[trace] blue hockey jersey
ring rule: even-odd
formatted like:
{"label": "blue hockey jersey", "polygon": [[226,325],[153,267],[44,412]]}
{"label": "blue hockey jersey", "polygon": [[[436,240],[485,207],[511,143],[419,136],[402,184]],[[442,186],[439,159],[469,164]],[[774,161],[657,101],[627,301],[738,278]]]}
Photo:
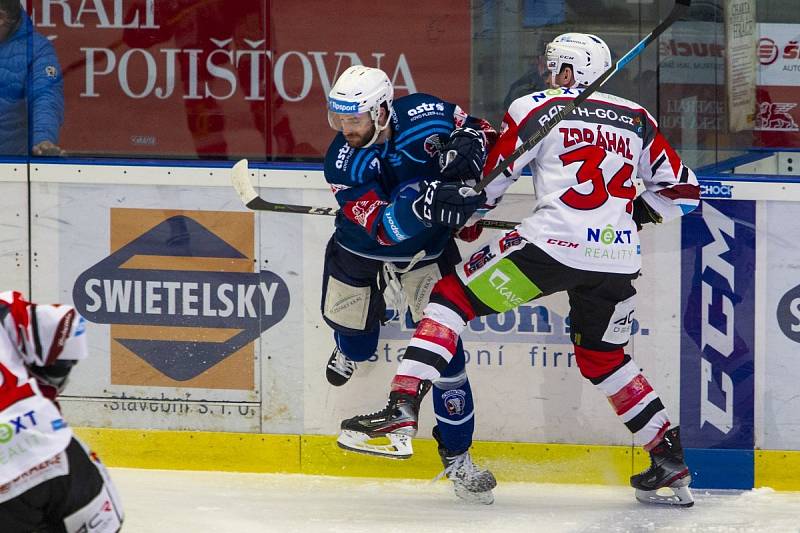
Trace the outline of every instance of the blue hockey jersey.
{"label": "blue hockey jersey", "polygon": [[426,227],[413,213],[411,204],[417,197],[423,179],[439,179],[438,155],[443,142],[456,127],[467,126],[483,132],[487,139],[487,147],[496,139],[496,132],[486,121],[468,115],[458,106],[425,93],[416,93],[394,100],[390,138],[384,143],[362,148],[350,148],[342,133],[338,133],[328,149],[324,166],[325,176],[340,207],[336,220],[335,239],[341,246],[358,255],[386,261],[406,262],[421,250],[425,250],[427,258],[434,258],[440,254],[452,233],[449,228],[437,225]]}

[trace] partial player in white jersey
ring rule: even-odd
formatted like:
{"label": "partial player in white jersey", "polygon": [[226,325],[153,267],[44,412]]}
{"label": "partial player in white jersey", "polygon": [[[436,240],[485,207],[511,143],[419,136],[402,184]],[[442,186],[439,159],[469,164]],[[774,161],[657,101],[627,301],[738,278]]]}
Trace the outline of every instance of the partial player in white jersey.
{"label": "partial player in white jersey", "polygon": [[[692,478],[684,461],[678,426],[673,427],[660,399],[638,367],[623,350],[630,337],[636,291],[633,284],[641,265],[638,232],[644,224],[664,222],[692,211],[700,203],[697,178],[665,140],[651,114],[633,102],[605,94],[594,94],[485,189],[486,208],[493,207],[526,166],[533,171],[536,199],[532,214],[511,232],[489,243],[456,268],[456,272],[439,280],[393,381],[388,405],[383,412],[342,421],[342,430],[377,433],[415,435],[419,397],[427,388],[421,385],[438,377],[440,369],[450,361],[466,323],[474,317],[506,312],[528,301],[561,291],[569,295],[571,335],[576,361],[581,373],[606,395],[619,418],[651,457],[651,468],[630,478],[639,501],[689,506],[694,502],[687,488]],[[558,36],[546,49],[551,89],[515,99],[506,115],[500,139],[488,157],[485,172],[490,171],[558,113],[562,107],[611,67],[610,51],[604,42],[594,35],[571,33]],[[480,212],[474,197],[441,184],[430,189],[430,208],[437,220],[464,219]],[[635,179],[643,181],[645,191],[637,197]],[[671,495],[657,495],[658,488],[671,488]]]}
{"label": "partial player in white jersey", "polygon": [[76,438],[60,413],[56,398],[66,384],[70,370],[78,361],[87,357],[85,322],[70,305],[47,305],[28,302],[18,291],[0,292],[0,522],[2,533],[25,533],[36,531],[75,533],[87,531],[109,533],[119,531],[123,520],[123,512],[115,489],[104,467],[97,457]]}

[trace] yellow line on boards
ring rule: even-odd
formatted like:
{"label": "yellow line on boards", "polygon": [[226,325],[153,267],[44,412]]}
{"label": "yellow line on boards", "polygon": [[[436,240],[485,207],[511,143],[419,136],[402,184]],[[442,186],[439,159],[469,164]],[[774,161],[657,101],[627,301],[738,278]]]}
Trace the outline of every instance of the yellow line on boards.
{"label": "yellow line on boards", "polygon": [[[435,442],[429,439],[414,439],[414,456],[407,460],[393,460],[343,451],[335,444],[335,437],[326,435],[274,435],[268,434],[92,428],[74,428],[75,433],[94,450],[109,467],[273,473],[298,473],[320,475],[391,478],[431,479],[442,470]],[[491,469],[499,481],[514,482],[627,485],[630,474],[646,469],[649,464],[648,455],[639,447],[479,441],[473,444],[471,454],[477,465]],[[777,490],[800,490],[800,451],[779,451],[757,450],[755,454],[755,487],[767,486]]]}
{"label": "yellow line on boards", "polygon": [[90,446],[107,466],[137,468],[185,470],[202,470],[269,473],[276,472],[300,472],[299,435],[273,435],[246,433],[227,433],[188,431],[169,431],[93,428],[73,428],[77,436]]}
{"label": "yellow line on boards", "polygon": [[776,490],[783,490],[796,491],[800,490],[800,451],[756,450],[754,461],[755,487],[769,487]]}

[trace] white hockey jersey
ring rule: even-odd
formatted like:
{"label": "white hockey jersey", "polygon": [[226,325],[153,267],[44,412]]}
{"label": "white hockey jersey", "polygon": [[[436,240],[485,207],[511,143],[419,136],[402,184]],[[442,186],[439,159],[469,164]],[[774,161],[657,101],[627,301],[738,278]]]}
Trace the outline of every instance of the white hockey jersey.
{"label": "white hockey jersey", "polygon": [[[641,198],[665,221],[681,216],[696,208],[699,202],[699,186],[695,175],[681,160],[659,131],[655,120],[646,110],[632,101],[601,93],[595,93],[533,148],[516,160],[509,170],[486,187],[487,203],[494,206],[527,165],[531,166],[536,199],[532,215],[524,219],[518,229],[522,236],[565,265],[584,270],[620,273],[634,273],[640,269],[641,263],[638,232],[631,215],[636,194],[635,178],[641,179],[645,188]],[[487,159],[485,169],[487,173],[557,114],[568,101],[576,97],[582,89],[558,88],[530,94],[515,100],[505,116],[500,138]]]}
{"label": "white hockey jersey", "polygon": [[70,305],[38,305],[25,301],[19,292],[0,291],[0,503],[11,496],[7,491],[7,484],[31,473],[64,450],[72,439],[72,431],[64,421],[56,404],[45,396],[26,365],[45,367],[60,359],[80,360],[86,357],[85,322]]}

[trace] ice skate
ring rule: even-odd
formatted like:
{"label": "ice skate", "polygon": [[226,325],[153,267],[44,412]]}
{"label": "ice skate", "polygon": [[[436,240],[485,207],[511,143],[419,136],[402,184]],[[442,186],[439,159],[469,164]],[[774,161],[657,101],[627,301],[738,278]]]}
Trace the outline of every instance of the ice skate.
{"label": "ice skate", "polygon": [[357,363],[347,357],[336,347],[335,347],[328,361],[326,369],[326,377],[328,382],[334,386],[342,386],[348,382],[357,368]]}
{"label": "ice skate", "polygon": [[675,427],[665,433],[662,441],[649,452],[651,457],[651,466],[645,471],[630,478],[631,486],[635,488],[637,500],[644,503],[674,505],[689,507],[693,505],[694,501],[688,487],[692,480],[690,472],[684,461],[683,451],[680,441],[679,427]]}
{"label": "ice skate", "polygon": [[445,476],[453,482],[455,494],[461,499],[471,503],[478,503],[488,505],[493,503],[494,499],[492,490],[497,484],[495,477],[490,471],[479,467],[473,463],[468,450],[461,453],[451,453],[443,446],[439,435],[438,428],[434,428],[433,435],[439,445],[438,450],[444,469],[434,480],[438,480]]}
{"label": "ice skate", "polygon": [[[422,381],[416,395],[393,391],[385,408],[378,412],[366,415],[361,415],[342,421],[340,434],[337,440],[338,445],[344,449],[355,452],[382,456],[399,459],[408,459],[413,453],[411,441],[416,434],[420,401],[431,385],[429,381]],[[389,440],[388,444],[370,443],[369,440],[384,437]]]}

